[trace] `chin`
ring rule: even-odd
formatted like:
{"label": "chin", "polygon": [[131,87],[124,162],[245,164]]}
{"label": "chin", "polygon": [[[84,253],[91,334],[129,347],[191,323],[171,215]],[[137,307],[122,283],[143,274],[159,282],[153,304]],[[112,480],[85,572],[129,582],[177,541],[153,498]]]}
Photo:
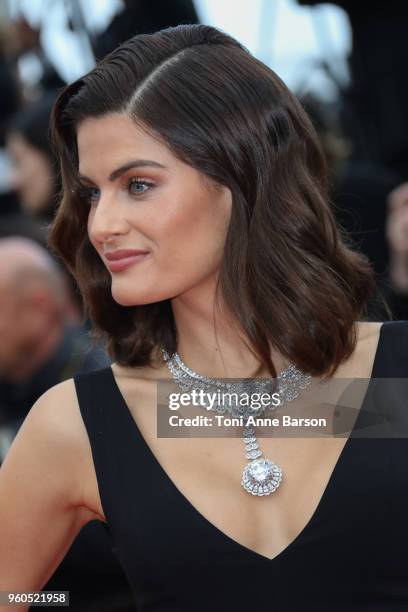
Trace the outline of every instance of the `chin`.
{"label": "chin", "polygon": [[116,291],[112,290],[112,297],[119,305],[126,306],[137,306],[154,303],[154,302],[158,301],[154,296],[150,296],[147,292],[142,294],[138,293],[134,294],[126,292]]}

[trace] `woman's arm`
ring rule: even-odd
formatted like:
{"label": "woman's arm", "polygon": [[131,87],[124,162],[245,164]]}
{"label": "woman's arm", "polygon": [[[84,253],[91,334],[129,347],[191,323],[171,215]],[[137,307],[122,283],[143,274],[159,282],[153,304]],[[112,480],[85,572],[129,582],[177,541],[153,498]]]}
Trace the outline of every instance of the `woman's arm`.
{"label": "woman's arm", "polygon": [[[0,469],[0,591],[39,591],[48,580],[62,560],[81,528],[96,516],[83,501],[86,484],[86,456],[88,443],[76,401],[73,380],[69,379],[51,388],[38,399],[31,409],[19,431]],[[10,608],[0,606],[0,610],[26,610],[30,607],[26,604]]]}

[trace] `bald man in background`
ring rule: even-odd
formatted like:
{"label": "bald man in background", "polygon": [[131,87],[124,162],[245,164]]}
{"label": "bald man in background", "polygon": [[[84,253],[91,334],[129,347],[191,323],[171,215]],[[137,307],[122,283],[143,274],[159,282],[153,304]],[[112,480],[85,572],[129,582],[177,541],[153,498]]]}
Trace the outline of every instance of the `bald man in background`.
{"label": "bald man in background", "polygon": [[77,313],[68,293],[65,280],[54,261],[44,249],[32,241],[21,237],[11,237],[0,240],[0,336],[2,340],[0,344],[0,376],[11,382],[22,383],[38,371],[54,353],[62,342],[66,323],[80,323]]}
{"label": "bald man in background", "polygon": [[[78,373],[110,365],[111,361],[101,348],[92,345],[86,331],[82,328],[77,310],[67,286],[66,277],[45,248],[26,237],[9,237],[0,239],[0,465],[26,415],[39,396],[52,386]],[[114,554],[107,527],[99,521],[91,521],[81,531],[64,559],[43,590],[70,591],[70,609],[74,612],[120,612],[135,611],[129,586]]]}
{"label": "bald man in background", "polygon": [[78,311],[69,291],[65,275],[45,249],[30,239],[22,237],[7,237],[0,240],[0,425],[7,421],[16,430],[37,398],[52,386],[72,376],[75,372],[96,369],[111,362],[101,347],[93,346],[86,331],[82,328]]}

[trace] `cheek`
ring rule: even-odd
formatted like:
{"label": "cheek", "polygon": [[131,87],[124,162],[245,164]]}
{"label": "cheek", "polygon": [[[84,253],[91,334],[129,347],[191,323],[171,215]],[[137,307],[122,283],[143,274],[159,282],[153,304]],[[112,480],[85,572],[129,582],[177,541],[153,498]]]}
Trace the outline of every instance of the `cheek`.
{"label": "cheek", "polygon": [[216,273],[222,258],[231,210],[231,204],[228,197],[218,197],[187,189],[180,197],[167,198],[153,203],[140,214],[129,215],[128,220],[135,234],[135,239],[142,234],[151,249],[151,258],[121,275],[112,276],[112,296],[119,303],[123,305],[145,304],[176,297],[200,283],[209,279]]}
{"label": "cheek", "polygon": [[181,262],[185,266],[198,265],[206,267],[211,267],[220,259],[223,249],[229,221],[229,208],[224,201],[213,201],[208,196],[205,198],[193,197],[187,202],[173,208],[166,216],[161,218],[156,227],[157,240],[160,252],[165,261],[167,257],[171,257],[173,262]]}
{"label": "cheek", "polygon": [[96,211],[95,207],[91,206],[85,212],[87,228],[87,233],[88,239],[91,244],[94,248],[98,255],[102,258],[101,253],[103,250],[105,245],[102,245],[100,241],[96,237],[92,231],[92,227],[94,215]]}
{"label": "cheek", "polygon": [[88,238],[91,244],[95,247],[97,247],[96,246],[93,239],[91,231],[92,216],[92,212],[90,211],[89,211],[87,219],[87,232]]}

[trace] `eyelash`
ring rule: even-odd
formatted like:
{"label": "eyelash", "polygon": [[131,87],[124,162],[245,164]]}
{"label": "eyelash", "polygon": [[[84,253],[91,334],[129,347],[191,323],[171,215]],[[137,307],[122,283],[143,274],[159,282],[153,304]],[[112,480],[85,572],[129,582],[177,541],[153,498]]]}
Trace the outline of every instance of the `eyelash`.
{"label": "eyelash", "polygon": [[[147,192],[145,191],[142,193],[130,193],[130,188],[135,184],[148,186],[149,188],[153,188],[154,184],[144,179],[132,178],[126,184],[126,189],[132,197],[136,198],[140,195],[141,196]],[[79,197],[89,206],[91,206],[93,201],[91,197],[91,192],[98,188],[94,187],[89,187],[81,186],[78,191]]]}

